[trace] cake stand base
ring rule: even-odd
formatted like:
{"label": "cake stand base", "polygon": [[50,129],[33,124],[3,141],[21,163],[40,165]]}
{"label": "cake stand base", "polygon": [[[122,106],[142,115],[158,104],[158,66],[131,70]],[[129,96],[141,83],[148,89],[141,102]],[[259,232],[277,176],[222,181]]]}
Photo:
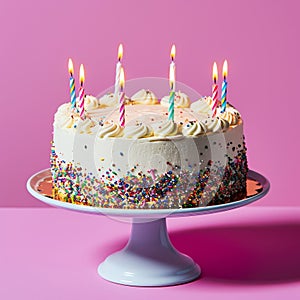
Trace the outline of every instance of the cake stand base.
{"label": "cake stand base", "polygon": [[111,255],[102,263],[98,266],[98,272],[100,276],[109,281],[125,285],[142,286],[162,286],[182,284],[194,280],[200,276],[201,271],[198,265],[189,257],[177,251],[170,242],[166,225],[166,219],[162,218],[154,221],[143,223],[132,223],[131,235],[127,245],[122,250]]}

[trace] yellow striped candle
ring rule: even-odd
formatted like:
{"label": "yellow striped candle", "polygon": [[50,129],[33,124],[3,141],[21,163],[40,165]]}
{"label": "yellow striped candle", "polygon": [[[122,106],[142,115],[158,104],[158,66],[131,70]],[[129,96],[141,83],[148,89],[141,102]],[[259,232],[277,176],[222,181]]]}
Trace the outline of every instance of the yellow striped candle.
{"label": "yellow striped candle", "polygon": [[228,68],[228,64],[226,59],[223,64],[223,80],[222,85],[221,102],[221,111],[222,113],[226,111],[227,95],[227,82]]}
{"label": "yellow striped candle", "polygon": [[74,72],[73,62],[72,62],[71,58],[69,58],[68,65],[68,69],[70,74],[70,78],[69,83],[70,89],[71,107],[73,109],[75,109],[76,105],[76,99],[75,84],[75,80],[73,76]]}

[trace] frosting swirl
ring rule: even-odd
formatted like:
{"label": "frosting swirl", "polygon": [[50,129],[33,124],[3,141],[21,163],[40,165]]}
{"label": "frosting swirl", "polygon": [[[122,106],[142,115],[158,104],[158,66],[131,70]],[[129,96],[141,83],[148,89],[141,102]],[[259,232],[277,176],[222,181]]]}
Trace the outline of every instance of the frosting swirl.
{"label": "frosting swirl", "polygon": [[57,111],[54,116],[54,126],[60,126],[64,127],[64,124],[69,121],[69,120],[71,113],[71,105],[70,103],[66,103],[59,106],[59,107]]}
{"label": "frosting swirl", "polygon": [[154,135],[157,136],[165,137],[168,136],[173,136],[177,134],[178,134],[178,127],[176,123],[171,120],[166,120],[158,124],[154,127]]}
{"label": "frosting swirl", "polygon": [[224,112],[219,114],[220,117],[225,120],[228,121],[230,125],[236,125],[238,122],[238,116],[232,112],[231,112],[227,110]]}
{"label": "frosting swirl", "polygon": [[70,129],[75,127],[73,126],[77,123],[76,122],[75,118],[78,119],[78,117],[76,117],[72,115],[68,117],[65,117],[65,118],[61,120],[60,126],[63,128],[65,128]]}
{"label": "frosting swirl", "polygon": [[[190,105],[190,100],[188,96],[184,93],[180,91],[176,92],[175,91],[174,106],[177,108],[188,108]],[[170,106],[169,105],[169,100],[170,96],[164,96],[161,100],[160,104],[166,107]]]}
{"label": "frosting swirl", "polygon": [[211,115],[212,111],[212,107],[211,109],[213,103],[213,99],[210,97],[203,97],[196,101],[191,104],[191,106],[190,106],[193,111],[200,113],[205,113]]}
{"label": "frosting swirl", "polygon": [[134,104],[145,104],[150,105],[157,104],[158,102],[158,100],[154,93],[149,90],[141,89],[141,90],[134,94],[131,98],[131,102]]}
{"label": "frosting swirl", "polygon": [[123,128],[119,125],[115,123],[105,123],[104,125],[100,127],[99,134],[99,138],[117,137],[122,135]]}
{"label": "frosting swirl", "polygon": [[56,115],[60,115],[64,114],[62,115],[69,114],[71,111],[71,105],[68,101],[68,103],[65,103],[59,106],[59,108],[57,110]]}
{"label": "frosting swirl", "polygon": [[235,108],[229,104],[229,106],[227,103],[226,110],[226,111],[230,112],[235,115],[237,115],[235,116],[239,119],[241,116],[239,111]]}
{"label": "frosting swirl", "polygon": [[229,127],[229,123],[227,120],[217,117],[213,118],[207,118],[204,122],[205,125],[207,129],[207,131],[212,132],[219,132],[224,131]]}
{"label": "frosting swirl", "polygon": [[75,131],[81,134],[85,133],[86,134],[90,134],[94,133],[97,125],[97,123],[89,118],[82,119],[77,115],[70,115],[66,118],[64,118],[60,125],[61,127],[66,129]]}
{"label": "frosting swirl", "polygon": [[86,95],[84,101],[84,109],[88,112],[92,110],[97,109],[99,106],[99,102],[97,98],[91,95]]}
{"label": "frosting swirl", "polygon": [[126,138],[130,138],[137,139],[151,136],[153,133],[153,131],[151,127],[143,123],[141,123],[136,125],[130,126],[126,126],[124,129],[124,137]]}
{"label": "frosting swirl", "polygon": [[206,132],[206,128],[204,124],[200,121],[190,121],[189,123],[185,124],[182,130],[182,134],[185,136],[198,136],[203,134]]}
{"label": "frosting swirl", "polygon": [[71,108],[71,104],[70,103],[66,103],[60,106],[55,114],[54,119],[54,126],[58,126],[62,128],[70,129],[72,128],[76,128],[77,126],[74,127],[77,121],[78,123],[79,116],[77,112]]}

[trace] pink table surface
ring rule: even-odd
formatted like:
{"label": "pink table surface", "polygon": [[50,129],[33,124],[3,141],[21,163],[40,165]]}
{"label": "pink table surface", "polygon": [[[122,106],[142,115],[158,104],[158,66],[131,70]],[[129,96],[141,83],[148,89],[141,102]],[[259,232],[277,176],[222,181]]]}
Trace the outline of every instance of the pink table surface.
{"label": "pink table surface", "polygon": [[171,240],[177,249],[191,256],[202,268],[203,272],[201,278],[189,284],[160,288],[142,288],[122,286],[105,281],[96,273],[97,266],[108,255],[124,246],[129,235],[130,225],[112,220],[106,217],[78,213],[52,208],[0,208],[1,245],[0,250],[0,299],[151,299],[181,299],[186,296],[190,299],[280,299],[299,299],[300,295],[300,208],[278,207],[256,207],[250,206],[231,211],[210,215],[171,219],[167,220]]}

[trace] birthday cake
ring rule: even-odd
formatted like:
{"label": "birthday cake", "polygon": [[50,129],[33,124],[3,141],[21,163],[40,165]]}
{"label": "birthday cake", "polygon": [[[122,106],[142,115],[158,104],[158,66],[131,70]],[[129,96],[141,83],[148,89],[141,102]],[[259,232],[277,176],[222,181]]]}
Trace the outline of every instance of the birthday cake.
{"label": "birthday cake", "polygon": [[141,90],[129,97],[124,97],[124,125],[120,125],[120,111],[118,102],[113,94],[107,94],[99,98],[86,95],[84,101],[84,116],[80,116],[80,104],[77,98],[75,107],[68,103],[61,105],[55,114],[54,123],[53,141],[51,153],[51,169],[53,181],[53,197],[58,200],[85,205],[109,208],[137,209],[185,208],[220,204],[243,199],[246,194],[247,163],[246,150],[243,133],[243,122],[239,111],[227,102],[225,110],[218,101],[215,115],[210,111],[214,101],[208,96],[191,103],[188,95],[179,91],[175,93],[173,119],[169,119],[169,95],[158,100],[153,91]]}

